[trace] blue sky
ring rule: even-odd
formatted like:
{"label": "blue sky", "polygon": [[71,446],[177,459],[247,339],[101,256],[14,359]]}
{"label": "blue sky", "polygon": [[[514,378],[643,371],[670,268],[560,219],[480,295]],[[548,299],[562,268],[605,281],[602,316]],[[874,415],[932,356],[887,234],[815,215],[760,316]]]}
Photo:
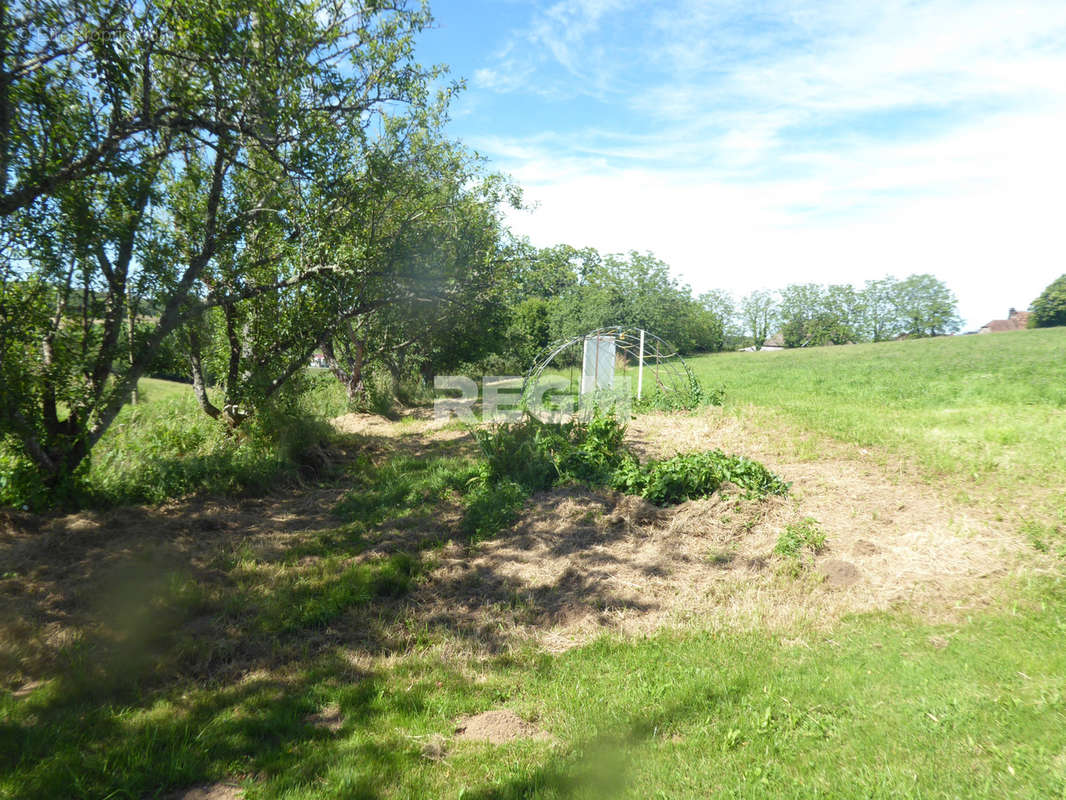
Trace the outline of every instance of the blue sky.
{"label": "blue sky", "polygon": [[511,227],[540,246],[563,242],[607,251],[651,250],[697,291],[722,287],[738,296],[758,288],[779,288],[791,282],[862,282],[889,274],[934,273],[954,290],[969,329],[1005,315],[1009,306],[1024,307],[1066,268],[1066,0],[993,2],[976,0],[848,2],[559,0],[555,2],[437,0],[431,4],[437,27],[421,37],[420,60],[447,63],[469,86],[453,106],[452,132],[521,184],[534,210],[511,215]]}

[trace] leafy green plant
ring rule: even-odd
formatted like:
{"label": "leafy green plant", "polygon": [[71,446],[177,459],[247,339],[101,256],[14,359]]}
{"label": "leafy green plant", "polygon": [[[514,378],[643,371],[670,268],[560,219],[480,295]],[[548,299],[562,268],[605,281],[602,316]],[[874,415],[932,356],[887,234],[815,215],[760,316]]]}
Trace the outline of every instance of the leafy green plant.
{"label": "leafy green plant", "polygon": [[553,436],[553,428],[561,427],[543,423],[529,415],[523,421],[515,423],[503,423],[490,428],[475,428],[473,433],[481,448],[486,460],[487,468],[486,479],[492,481],[507,479],[512,480],[530,492],[548,489],[555,483],[559,476],[558,468],[552,456],[548,442]]}
{"label": "leafy green plant", "polygon": [[726,482],[736,485],[753,497],[787,493],[788,485],[759,463],[741,456],[728,455],[719,450],[681,454],[670,459],[650,462],[642,466],[633,456],[626,460],[612,476],[611,486],[626,493],[639,495],[657,505],[669,505],[709,495]]}
{"label": "leafy green plant", "polygon": [[545,490],[561,482],[571,481],[593,485],[605,485],[627,455],[624,444],[625,428],[613,414],[596,414],[587,422],[576,420],[565,423],[546,423],[529,414],[519,423],[502,424],[489,429],[475,429],[474,433],[485,455],[491,480],[510,479],[530,491]]}

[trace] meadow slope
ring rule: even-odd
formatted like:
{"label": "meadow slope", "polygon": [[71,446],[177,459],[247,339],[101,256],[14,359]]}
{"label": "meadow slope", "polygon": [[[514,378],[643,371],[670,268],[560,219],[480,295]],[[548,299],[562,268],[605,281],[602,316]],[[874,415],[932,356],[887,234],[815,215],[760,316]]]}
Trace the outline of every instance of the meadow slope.
{"label": "meadow slope", "polygon": [[[718,446],[758,459],[793,483],[789,496],[760,502],[727,490],[665,510],[612,493],[568,486],[533,496],[515,522],[485,541],[463,529],[462,491],[478,470],[479,451],[467,431],[410,416],[396,422],[352,414],[338,420],[338,471],[232,497],[197,495],[164,503],[63,515],[3,514],[0,554],[0,796],[15,798],[475,798],[1066,797],[1066,611],[1063,434],[1065,330],[694,359],[703,380],[726,388],[726,406],[687,415],[646,414],[631,422],[629,442],[646,457]],[[177,432],[182,406],[160,399],[137,408],[141,424],[151,426],[154,402]]]}

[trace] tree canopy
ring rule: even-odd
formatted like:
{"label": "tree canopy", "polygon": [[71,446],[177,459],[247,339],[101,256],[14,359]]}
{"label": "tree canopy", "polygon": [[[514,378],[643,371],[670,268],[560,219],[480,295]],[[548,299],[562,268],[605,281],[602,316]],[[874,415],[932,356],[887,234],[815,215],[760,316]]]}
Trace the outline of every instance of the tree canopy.
{"label": "tree canopy", "polygon": [[1039,297],[1033,301],[1031,308],[1032,315],[1030,319],[1033,327],[1049,327],[1066,325],[1066,274],[1065,273],[1046,287]]}
{"label": "tree canopy", "polygon": [[[429,218],[456,199],[439,197],[438,178],[446,172],[448,191],[463,193],[472,174],[460,149],[443,142],[440,132],[452,86],[434,90],[442,71],[416,64],[413,37],[429,23],[428,13],[399,2],[330,3],[199,2],[64,5],[23,0],[4,6],[0,100],[0,200],[4,245],[0,294],[0,350],[3,354],[0,435],[14,438],[53,484],[75,471],[109,425],[169,336],[186,337],[194,377],[203,389],[205,365],[224,387],[221,410],[199,391],[206,411],[237,425],[256,403],[271,396],[304,364],[311,348],[343,321],[417,291],[410,277],[415,250]],[[139,325],[127,324],[149,301],[157,313]],[[128,331],[128,358],[118,357],[124,329]],[[439,287],[456,279],[442,266]]]}

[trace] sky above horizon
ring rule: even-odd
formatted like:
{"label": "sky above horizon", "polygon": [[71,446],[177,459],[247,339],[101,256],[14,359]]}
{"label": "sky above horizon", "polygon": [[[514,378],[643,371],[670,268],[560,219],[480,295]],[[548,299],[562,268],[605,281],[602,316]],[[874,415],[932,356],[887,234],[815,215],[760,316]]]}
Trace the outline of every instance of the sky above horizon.
{"label": "sky above horizon", "polygon": [[724,288],[738,297],[752,290],[805,282],[861,284],[891,274],[933,273],[955,292],[967,331],[1006,315],[1009,307],[1024,308],[1066,268],[1063,252],[1066,173],[1066,2],[961,0],[862,3],[759,0],[636,2],[625,0],[433,0],[434,27],[419,40],[420,61],[450,64],[452,77],[466,79],[468,88],[454,101],[450,131],[520,183],[533,210],[510,215],[511,228],[540,247],[564,242],[605,252],[652,251],[696,292]]}

